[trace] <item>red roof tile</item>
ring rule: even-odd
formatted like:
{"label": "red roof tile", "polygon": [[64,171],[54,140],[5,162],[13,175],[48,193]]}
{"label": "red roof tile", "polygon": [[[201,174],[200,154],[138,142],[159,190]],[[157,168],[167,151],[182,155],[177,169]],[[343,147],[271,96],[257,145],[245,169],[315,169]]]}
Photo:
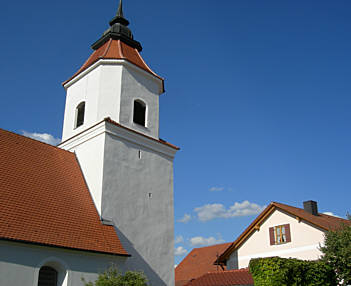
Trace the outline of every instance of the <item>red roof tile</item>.
{"label": "red roof tile", "polygon": [[215,261],[218,255],[219,255],[227,248],[232,244],[230,243],[221,244],[205,247],[193,249],[182,261],[175,269],[175,278],[177,286],[186,284],[187,282],[200,276],[208,272],[213,271],[219,271],[223,272],[223,269],[219,266],[213,265],[213,261]]}
{"label": "red roof tile", "polygon": [[[220,256],[219,262],[223,264],[233,251],[240,246],[251,233],[255,230],[255,226],[260,226],[271,213],[277,209],[287,213],[309,223],[326,231],[333,230],[340,228],[343,224],[347,224],[351,225],[351,221],[333,216],[328,215],[320,213],[316,216],[311,214],[303,209],[276,202],[272,202],[243,232]],[[213,263],[216,262],[214,258]]]}
{"label": "red roof tile", "polygon": [[142,58],[138,50],[129,46],[123,42],[119,40],[110,39],[109,41],[93,52],[86,62],[83,65],[71,78],[63,83],[64,85],[82,72],[87,69],[99,60],[102,59],[121,59],[126,60],[142,69],[163,81],[163,79],[151,70]]}
{"label": "red roof tile", "polygon": [[0,239],[10,240],[80,250],[127,256],[128,254],[123,247],[113,227],[102,224],[86,184],[75,154],[44,143],[0,129]]}
{"label": "red roof tile", "polygon": [[247,285],[254,285],[254,282],[252,276],[247,269],[241,269],[239,270],[234,270],[219,272],[211,272],[204,275],[196,279],[191,281],[184,286],[224,286]]}

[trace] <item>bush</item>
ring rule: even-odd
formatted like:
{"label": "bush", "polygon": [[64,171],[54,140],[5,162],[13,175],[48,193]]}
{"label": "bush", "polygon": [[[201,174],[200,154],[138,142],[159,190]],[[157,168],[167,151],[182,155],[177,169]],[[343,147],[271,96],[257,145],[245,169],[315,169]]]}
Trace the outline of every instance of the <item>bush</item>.
{"label": "bush", "polygon": [[98,278],[94,283],[90,282],[87,283],[83,278],[83,282],[85,283],[85,286],[147,286],[147,280],[145,276],[142,272],[130,271],[128,271],[124,274],[121,273],[116,267],[112,266],[103,273],[99,274]]}
{"label": "bush", "polygon": [[319,249],[324,253],[322,260],[330,265],[336,270],[336,275],[341,285],[351,285],[351,226],[344,225],[340,229],[332,231],[327,232],[325,236],[324,246]]}
{"label": "bush", "polygon": [[253,276],[255,286],[333,286],[337,285],[335,273],[331,267],[322,261],[306,261],[295,259],[288,259],[276,257],[269,258],[265,258],[251,259],[249,267],[250,271]]}

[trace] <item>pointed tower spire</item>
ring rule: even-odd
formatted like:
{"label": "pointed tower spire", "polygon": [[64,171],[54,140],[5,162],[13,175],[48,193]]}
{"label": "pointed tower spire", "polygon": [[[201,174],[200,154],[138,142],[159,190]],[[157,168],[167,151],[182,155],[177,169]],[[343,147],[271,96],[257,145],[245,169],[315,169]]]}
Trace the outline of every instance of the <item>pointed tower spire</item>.
{"label": "pointed tower spire", "polygon": [[118,6],[117,16],[124,18],[122,17],[124,17],[123,14],[123,5],[122,0],[120,0],[119,7]]}
{"label": "pointed tower spire", "polygon": [[101,38],[92,45],[92,49],[96,50],[109,40],[109,39],[120,40],[132,47],[137,49],[140,52],[142,48],[141,44],[133,39],[133,35],[130,29],[128,28],[129,22],[128,20],[124,18],[123,9],[123,5],[122,0],[120,0],[119,5],[116,16],[109,22],[110,26],[108,30],[104,32]]}
{"label": "pointed tower spire", "polygon": [[110,26],[114,25],[115,23],[119,23],[126,26],[130,25],[128,20],[124,18],[123,11],[123,5],[122,0],[120,0],[118,10],[116,15],[110,22]]}

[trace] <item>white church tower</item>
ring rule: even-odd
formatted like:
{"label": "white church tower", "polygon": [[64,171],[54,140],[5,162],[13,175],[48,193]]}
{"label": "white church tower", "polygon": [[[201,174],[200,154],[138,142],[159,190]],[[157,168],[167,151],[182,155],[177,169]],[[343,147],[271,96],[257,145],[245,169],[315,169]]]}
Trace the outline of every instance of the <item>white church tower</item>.
{"label": "white church tower", "polygon": [[104,32],[101,38],[92,45],[94,52],[76,74],[63,84],[67,94],[61,148],[75,152],[97,209],[103,222],[113,224],[123,245],[131,256],[127,260],[125,269],[143,270],[152,285],[174,285],[174,253],[173,159],[178,148],[164,141],[159,138],[159,97],[164,91],[164,80],[153,72],[146,64],[140,55],[142,48],[139,42],[135,41],[128,26],[129,22],[124,18],[121,0],[117,14],[110,22],[110,28]]}

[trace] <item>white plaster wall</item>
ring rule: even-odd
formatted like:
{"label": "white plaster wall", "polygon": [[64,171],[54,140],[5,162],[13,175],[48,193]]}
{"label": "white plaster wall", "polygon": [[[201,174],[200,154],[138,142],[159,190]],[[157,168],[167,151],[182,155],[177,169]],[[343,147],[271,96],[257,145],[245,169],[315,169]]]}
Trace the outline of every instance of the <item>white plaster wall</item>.
{"label": "white plaster wall", "polygon": [[59,270],[59,286],[83,286],[84,284],[81,279],[83,278],[87,281],[95,281],[98,275],[113,264],[117,266],[121,271],[125,271],[125,266],[126,257],[90,253],[86,252],[39,246],[13,242],[0,241],[0,251],[1,255],[0,266],[0,285],[7,285],[37,286],[39,270],[42,265],[49,265]]}
{"label": "white plaster wall", "polygon": [[[122,74],[122,83],[121,98],[120,117],[119,122],[123,125],[154,138],[159,138],[159,97],[160,83],[150,76],[140,72],[139,70],[124,66]],[[137,124],[133,123],[133,114],[134,100],[141,99],[146,105],[146,128]]]}
{"label": "white plaster wall", "polygon": [[[137,270],[142,269],[150,281],[150,285],[174,285],[174,263],[173,244],[174,222],[173,199],[173,157],[167,156],[144,146],[117,137],[108,133],[105,142],[105,150],[102,207],[103,211],[102,216],[108,219],[112,219],[117,228],[118,234],[125,248],[133,256],[126,262],[126,267]],[[139,151],[141,151],[141,159],[139,159]],[[150,198],[148,193],[152,194]]]}
{"label": "white plaster wall", "polygon": [[100,121],[109,116],[113,121],[119,122],[120,106],[121,87],[121,83],[122,71],[123,67],[120,65],[105,64],[100,66],[101,71],[100,78],[100,82],[99,93],[95,96],[98,96],[98,112],[96,122]]}
{"label": "white plaster wall", "polygon": [[[159,133],[159,95],[161,92],[162,81],[137,67],[123,60],[100,60],[100,61],[66,85],[67,92],[62,141],[66,140],[85,130],[108,116],[115,121],[123,125],[155,138],[158,138]],[[137,124],[133,124],[133,105],[135,99],[140,99],[147,104],[146,128]],[[85,117],[83,126],[75,128],[76,108],[83,101],[86,103],[85,108]]]}
{"label": "white plaster wall", "polygon": [[102,185],[103,175],[105,137],[104,133],[105,129],[105,124],[103,121],[102,123],[67,142],[59,145],[60,148],[73,152],[75,152],[86,182],[94,201],[96,208],[101,216]]}
{"label": "white plaster wall", "polygon": [[[98,122],[97,120],[98,108],[100,83],[101,71],[101,67],[96,68],[77,81],[68,88],[67,89],[66,102],[64,118],[63,132],[62,137],[62,142],[69,138],[81,132],[87,128]],[[76,108],[81,101],[85,101],[85,113],[84,124],[76,129],[75,127],[75,118]]]}
{"label": "white plaster wall", "polygon": [[[306,260],[315,260],[319,258],[322,253],[318,250],[319,244],[324,242],[324,231],[304,221],[299,222],[296,218],[279,210],[275,210],[261,225],[259,230],[254,231],[252,235],[231,255],[227,263],[228,269],[243,268],[247,267],[252,258],[278,256],[285,258],[291,257]],[[290,224],[291,236],[291,241],[292,242],[278,245],[270,245],[269,228],[279,225],[283,225],[285,224]]]}

